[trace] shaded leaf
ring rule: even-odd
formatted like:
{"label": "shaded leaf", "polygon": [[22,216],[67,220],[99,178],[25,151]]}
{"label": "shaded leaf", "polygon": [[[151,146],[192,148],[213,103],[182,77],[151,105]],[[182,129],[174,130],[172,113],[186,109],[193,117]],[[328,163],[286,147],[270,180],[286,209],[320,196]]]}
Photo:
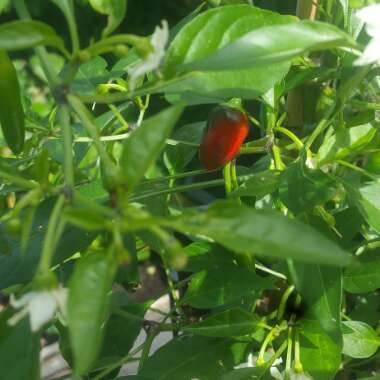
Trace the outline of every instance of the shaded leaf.
{"label": "shaded leaf", "polygon": [[29,318],[25,318],[13,327],[8,325],[7,321],[12,315],[9,308],[0,314],[0,364],[2,369],[1,380],[19,380],[21,379],[40,380],[40,370],[39,359],[40,347],[39,336],[31,332],[29,322]]}
{"label": "shaded leaf", "polygon": [[374,291],[380,287],[380,253],[377,249],[373,251],[365,252],[359,256],[358,261],[355,262],[344,271],[344,289],[351,293],[365,293]]}
{"label": "shaded leaf", "polygon": [[[23,284],[31,280],[35,273],[41,253],[43,240],[45,235],[48,221],[56,198],[51,198],[42,202],[37,208],[34,217],[29,239],[27,245],[27,254],[22,254],[21,245],[21,239],[13,239],[8,235],[4,237],[5,243],[9,247],[8,256],[0,255],[0,288],[3,289],[16,284]],[[53,261],[54,265],[58,264],[71,256],[75,253],[84,249],[89,245],[96,235],[92,233],[89,233],[77,228],[70,226],[66,227],[58,243]]]}
{"label": "shaded leaf", "polygon": [[159,380],[188,380],[192,378],[213,379],[219,379],[226,371],[226,367],[224,361],[231,360],[232,353],[230,345],[228,341],[220,339],[219,340],[196,336],[195,337],[175,339],[163,346],[146,361],[140,373],[143,376],[147,376]]}
{"label": "shaded leaf", "polygon": [[272,282],[268,279],[261,278],[248,269],[236,267],[231,268],[215,269],[199,272],[193,276],[184,297],[182,298],[182,302],[197,308],[211,308],[237,301],[245,297],[257,298],[263,289],[272,288]]}
{"label": "shaded leaf", "polygon": [[219,245],[213,245],[203,242],[194,242],[184,248],[186,254],[188,259],[186,266],[183,270],[194,272],[221,267],[230,267],[235,265],[234,261],[235,259],[234,255],[232,255],[230,251]]}
{"label": "shaded leaf", "polygon": [[322,205],[332,197],[336,191],[334,181],[327,175],[319,170],[311,170],[306,167],[304,167],[298,163],[295,163],[288,166],[281,177],[281,184],[279,192],[282,201],[290,210],[296,214],[310,210],[318,205]]}
{"label": "shaded leaf", "polygon": [[198,122],[187,125],[180,128],[174,132],[172,138],[180,142],[176,145],[168,145],[165,151],[167,165],[170,170],[174,172],[179,172],[184,169],[187,165],[191,161],[198,151],[198,146],[191,146],[184,144],[179,143],[182,142],[187,142],[195,144],[200,144],[200,143],[205,125],[205,122]]}

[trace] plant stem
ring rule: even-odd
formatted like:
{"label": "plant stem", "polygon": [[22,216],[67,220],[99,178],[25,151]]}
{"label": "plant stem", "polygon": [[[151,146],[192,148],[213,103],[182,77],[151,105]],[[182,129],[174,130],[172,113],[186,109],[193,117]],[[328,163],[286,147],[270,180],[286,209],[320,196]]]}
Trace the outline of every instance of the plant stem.
{"label": "plant stem", "polygon": [[78,52],[80,48],[79,43],[79,39],[77,27],[75,18],[75,14],[73,4],[73,0],[63,2],[60,0],[53,0],[53,1],[56,5],[62,12],[66,19],[71,39],[73,55],[74,55]]}
{"label": "plant stem", "polygon": [[176,192],[184,192],[192,190],[202,189],[214,187],[223,186],[225,182],[224,183],[224,179],[219,179],[215,180],[205,181],[188,185],[182,185],[167,189],[144,193],[140,195],[134,196],[130,198],[130,201],[133,202],[152,197]]}
{"label": "plant stem", "polygon": [[158,333],[159,332],[154,331],[147,335],[147,337],[144,343],[145,343],[143,348],[140,360],[138,366],[138,372],[140,372],[142,368],[149,356],[150,350],[154,340]]}
{"label": "plant stem", "polygon": [[149,106],[150,97],[149,93],[146,97],[145,102],[145,104],[141,104],[140,109],[140,111],[138,119],[136,123],[137,127],[141,125],[143,121],[145,114],[146,111]]}
{"label": "plant stem", "polygon": [[274,271],[271,269],[264,266],[260,264],[256,263],[255,266],[255,268],[259,270],[272,275],[278,278],[280,278],[284,280],[287,280],[287,277],[281,273]]}
{"label": "plant stem", "polygon": [[72,52],[74,56],[80,49],[79,37],[78,32],[77,26],[75,18],[75,14],[73,4],[71,1],[70,8],[70,14],[66,14],[64,11],[68,25],[69,30],[72,44]]}
{"label": "plant stem", "polygon": [[130,359],[144,348],[145,342],[144,340],[144,342],[134,349],[132,350],[126,355],[115,363],[113,363],[102,371],[96,376],[92,379],[95,380],[100,380],[104,378],[104,376],[111,372],[122,365],[126,362],[130,361]]}
{"label": "plant stem", "polygon": [[[167,189],[143,193],[140,195],[132,196],[130,199],[131,202],[138,201],[155,196],[167,194],[175,192],[183,192],[193,190],[208,188],[214,187],[223,186],[225,183],[224,179],[217,179],[215,180],[205,181],[192,184],[188,185],[182,185]],[[253,177],[255,175],[244,175],[237,177],[238,182],[243,182]]]}
{"label": "plant stem", "polygon": [[[304,105],[303,107],[305,92],[305,87],[301,85],[289,92],[286,100],[287,120],[287,125],[291,128],[302,128],[304,123]],[[317,4],[318,0],[298,0],[297,3],[296,14],[300,19],[304,19],[315,20],[317,11]]]}
{"label": "plant stem", "polygon": [[375,181],[378,181],[379,177],[376,176],[370,173],[364,169],[357,166],[353,164],[343,160],[336,160],[337,163],[341,165],[351,169],[358,172]]}
{"label": "plant stem", "polygon": [[300,358],[300,351],[299,332],[297,328],[295,331],[295,338],[294,357],[294,368],[296,373],[302,373],[303,371],[303,367]]}
{"label": "plant stem", "polygon": [[333,110],[330,110],[326,116],[320,120],[320,121],[308,138],[304,146],[306,150],[310,149],[311,146],[319,135],[330,125],[331,121],[331,117],[333,113]]}
{"label": "plant stem", "polygon": [[231,162],[229,162],[224,166],[223,170],[223,174],[225,187],[226,195],[227,199],[229,197],[233,189],[232,185],[231,174]]}
{"label": "plant stem", "polygon": [[282,296],[278,309],[277,315],[277,319],[280,321],[281,321],[284,315],[285,310],[287,302],[291,294],[295,289],[294,285],[292,285],[288,287]]}
{"label": "plant stem", "polygon": [[101,141],[100,141],[98,129],[94,121],[92,116],[88,110],[85,106],[75,95],[69,94],[67,97],[68,102],[73,110],[75,111],[94,143],[98,153],[102,161],[105,166],[105,171],[109,170],[113,171],[114,164],[113,163]]}
{"label": "plant stem", "polygon": [[220,170],[221,169],[208,170],[202,169],[200,170],[196,170],[167,176],[149,179],[145,180],[140,183],[142,185],[150,184],[158,182],[167,181],[172,179],[176,180],[179,179],[193,176],[206,174],[215,172]]}
{"label": "plant stem", "polygon": [[286,365],[285,370],[287,373],[291,369],[292,357],[293,339],[293,328],[291,325],[288,329],[288,336],[287,340],[288,344],[287,346]]}
{"label": "plant stem", "polygon": [[169,294],[174,304],[175,310],[179,316],[183,313],[182,312],[181,308],[179,304],[180,301],[172,278],[171,269],[164,265],[165,273],[169,290]]}
{"label": "plant stem", "polygon": [[50,272],[50,268],[52,263],[52,259],[55,251],[56,244],[60,236],[63,231],[64,223],[62,217],[62,213],[65,201],[65,197],[62,193],[58,198],[55,204],[49,220],[49,222],[47,230],[43,244],[41,256],[38,267],[37,273],[44,275],[48,272]]}
{"label": "plant stem", "polygon": [[[110,110],[112,111],[115,116],[115,117],[120,123],[122,127],[122,129],[127,130],[129,129],[129,125],[120,112],[117,107],[111,104],[112,105],[109,105]],[[100,138],[101,140],[102,142],[102,138]]]}
{"label": "plant stem", "polygon": [[267,347],[269,344],[280,332],[282,330],[280,326],[276,325],[269,332],[265,338],[260,349],[257,361],[257,366],[262,366],[265,362],[264,357]]}
{"label": "plant stem", "polygon": [[252,147],[248,146],[246,147],[242,146],[240,149],[239,154],[259,154],[267,152],[265,147]]}
{"label": "plant stem", "polygon": [[0,170],[0,179],[1,177],[4,179],[24,189],[34,189],[40,186],[38,183],[34,181],[25,179],[23,178]]}
{"label": "plant stem", "polygon": [[272,150],[273,157],[274,161],[274,164],[276,169],[281,171],[285,169],[285,165],[282,160],[280,150],[278,146],[274,144],[273,143]]}
{"label": "plant stem", "polygon": [[316,19],[318,0],[298,0],[297,3],[296,15],[301,19],[305,19],[314,20]]}
{"label": "plant stem", "polygon": [[62,104],[58,110],[58,118],[61,128],[62,137],[63,141],[64,159],[64,176],[66,185],[73,189],[75,181],[74,180],[74,166],[73,161],[72,138],[72,132],[70,122],[70,114],[68,106],[66,104]]}
{"label": "plant stem", "polygon": [[359,109],[378,110],[380,110],[380,103],[367,102],[353,99],[348,100],[348,102],[355,107]]}
{"label": "plant stem", "polygon": [[275,130],[284,134],[290,138],[296,145],[299,150],[300,150],[304,147],[303,143],[293,132],[286,128],[282,127],[276,127]]}
{"label": "plant stem", "polygon": [[31,205],[36,204],[42,195],[42,192],[40,187],[34,187],[28,192],[20,198],[14,207],[0,217],[0,222],[6,221],[7,220],[13,217],[18,215],[22,209]]}

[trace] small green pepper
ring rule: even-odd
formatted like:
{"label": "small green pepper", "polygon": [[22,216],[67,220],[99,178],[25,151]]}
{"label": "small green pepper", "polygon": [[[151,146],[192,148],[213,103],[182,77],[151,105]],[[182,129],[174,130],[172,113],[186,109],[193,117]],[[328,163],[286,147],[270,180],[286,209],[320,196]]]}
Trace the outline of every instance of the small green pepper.
{"label": "small green pepper", "polygon": [[19,82],[18,81],[16,71],[10,59],[5,51],[0,50],[0,122],[4,137],[8,145],[13,152],[13,153],[18,154],[23,150],[25,135],[24,114],[21,102]]}

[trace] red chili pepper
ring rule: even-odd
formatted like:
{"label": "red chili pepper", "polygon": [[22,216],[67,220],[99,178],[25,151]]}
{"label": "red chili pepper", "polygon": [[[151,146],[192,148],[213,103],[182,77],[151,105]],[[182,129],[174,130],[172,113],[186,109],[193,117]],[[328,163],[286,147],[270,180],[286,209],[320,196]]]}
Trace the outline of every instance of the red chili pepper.
{"label": "red chili pepper", "polygon": [[235,108],[224,106],[219,106],[214,109],[209,118],[207,125],[200,147],[200,158],[203,165],[209,170],[215,169],[224,165],[236,157],[239,152],[241,144],[243,143],[249,131],[249,122],[246,114]]}

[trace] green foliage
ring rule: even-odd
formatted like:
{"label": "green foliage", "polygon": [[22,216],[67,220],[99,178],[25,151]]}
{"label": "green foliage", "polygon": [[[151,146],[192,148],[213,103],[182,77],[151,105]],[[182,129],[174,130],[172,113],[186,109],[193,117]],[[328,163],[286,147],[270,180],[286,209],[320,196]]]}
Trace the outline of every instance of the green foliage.
{"label": "green foliage", "polygon": [[62,50],[63,46],[63,41],[55,32],[53,28],[46,24],[38,21],[24,20],[26,21],[14,21],[0,25],[0,48],[8,51],[26,49],[41,45],[46,45],[56,47]]}
{"label": "green foliage", "polygon": [[115,272],[115,265],[110,254],[104,253],[90,254],[81,260],[76,267],[69,284],[69,295],[67,309],[68,325],[70,336],[70,340],[74,357],[74,366],[76,374],[82,374],[88,371],[96,358],[99,351],[103,333],[102,328],[107,316],[108,298]]}
{"label": "green foliage", "polygon": [[[356,66],[356,59],[370,44],[378,44],[371,28],[362,25],[355,12],[373,1],[318,1],[316,18],[299,19],[311,1],[286,1],[213,0],[201,3],[195,0],[126,1],[100,0],[0,1],[0,47],[13,61],[12,82],[1,91],[0,177],[0,348],[1,380],[40,379],[40,338],[59,343],[59,350],[70,368],[70,378],[122,380],[225,380],[268,379],[279,371],[284,379],[370,379],[380,374],[379,337],[380,239],[379,132],[380,89],[378,65]],[[249,134],[244,144],[232,148],[239,153],[223,168],[207,171],[201,167],[198,148],[212,135],[215,153],[231,157],[218,132],[232,127],[223,119],[207,122],[216,105],[239,108],[247,114]],[[14,116],[25,128],[25,138],[15,139]],[[7,107],[16,92],[18,107]],[[128,376],[117,375],[126,364]]]}

